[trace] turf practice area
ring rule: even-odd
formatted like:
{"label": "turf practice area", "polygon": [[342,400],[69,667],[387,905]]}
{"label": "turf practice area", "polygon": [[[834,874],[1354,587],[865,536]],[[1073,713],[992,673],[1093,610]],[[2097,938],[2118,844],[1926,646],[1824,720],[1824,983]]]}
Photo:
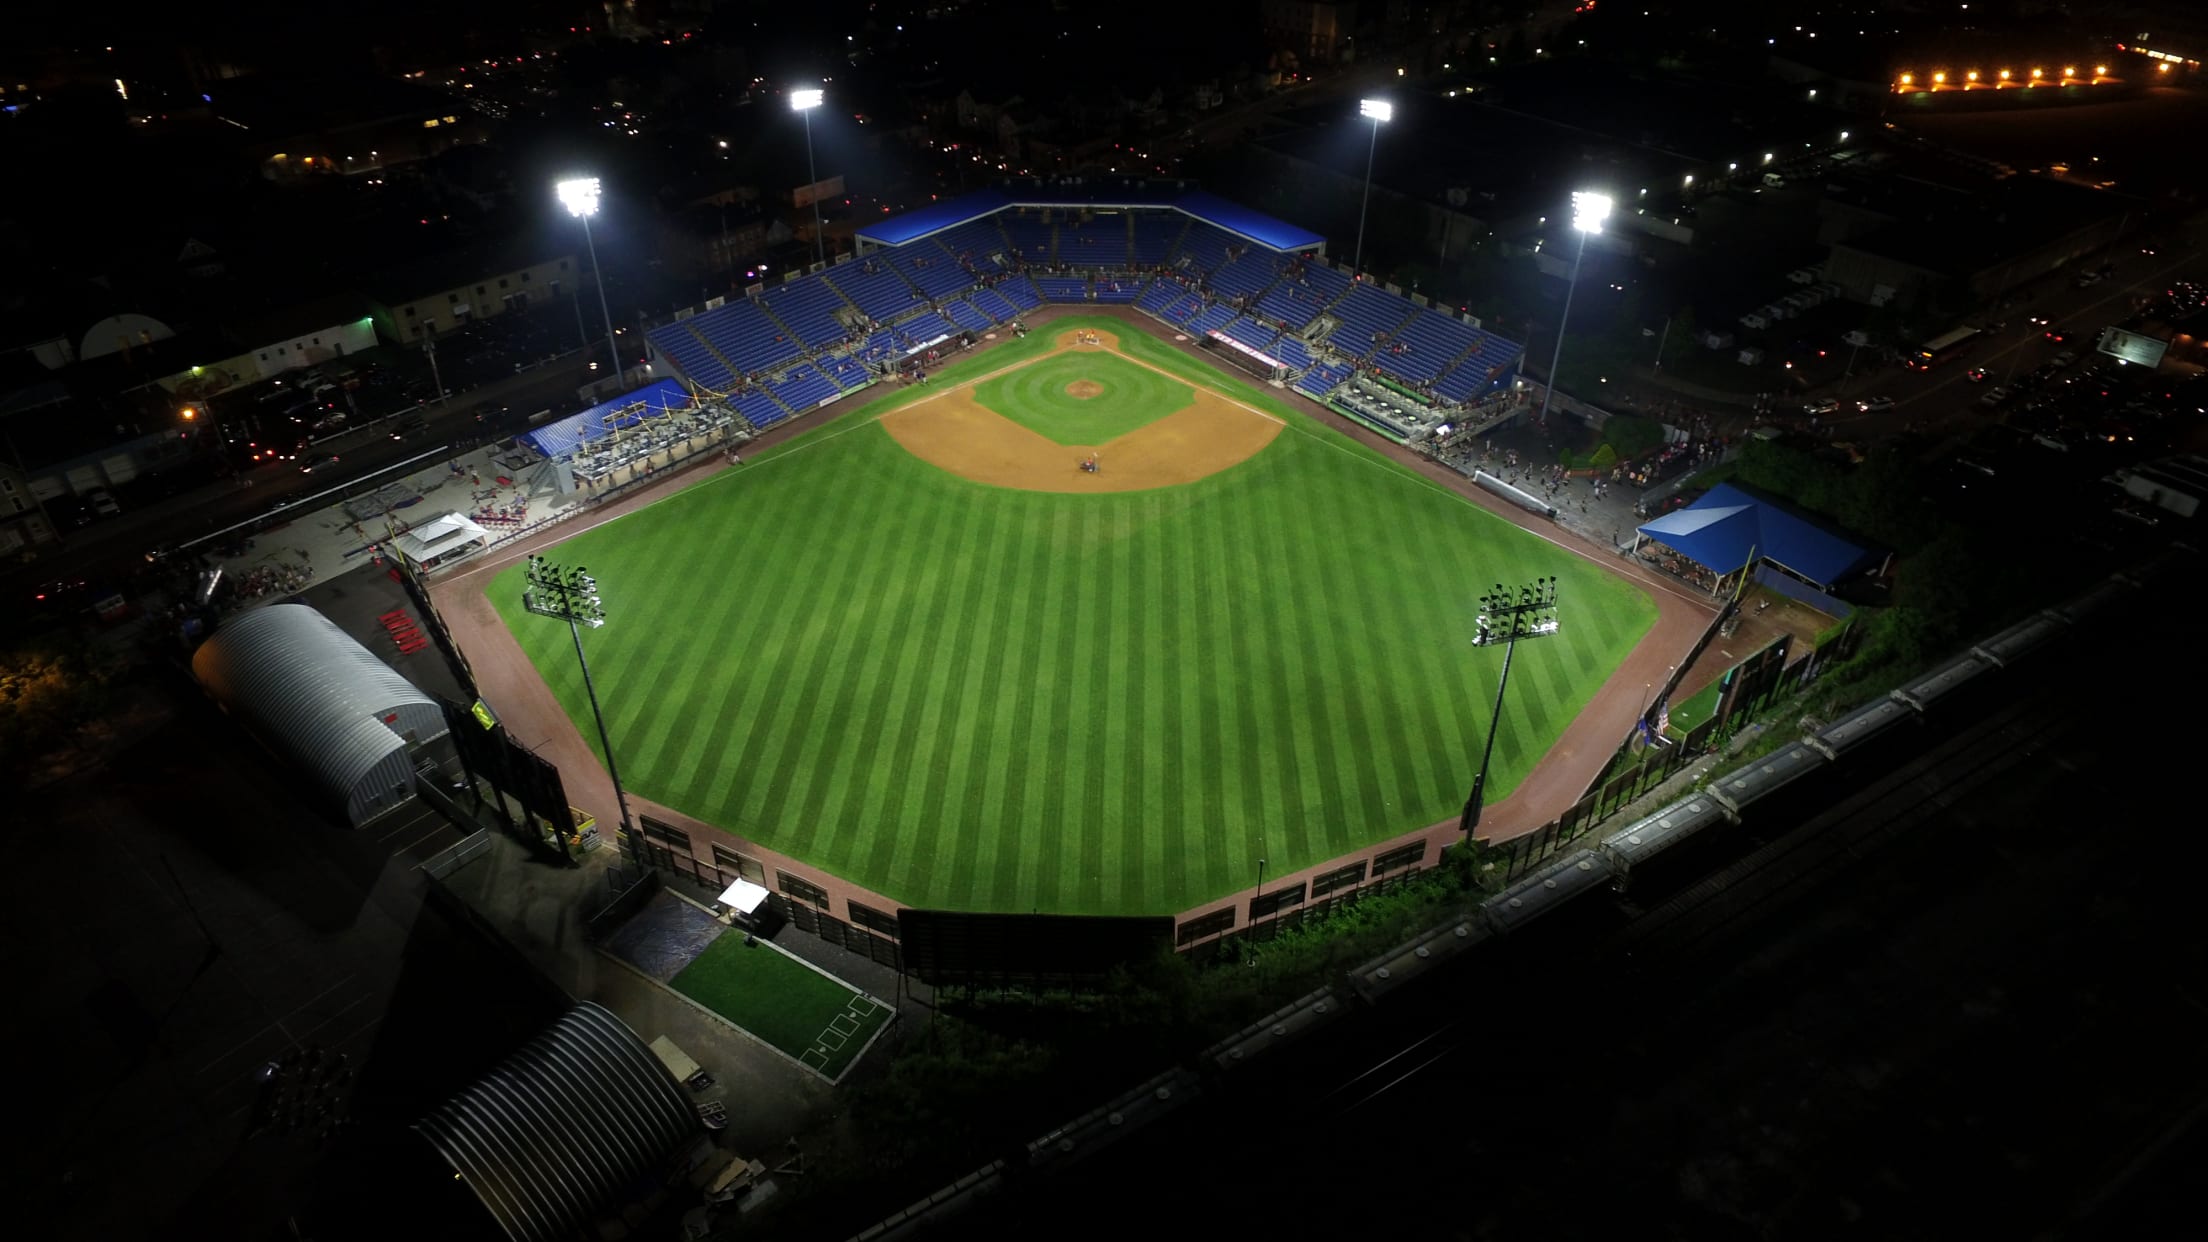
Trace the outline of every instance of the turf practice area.
{"label": "turf practice area", "polygon": [[[552,554],[597,578],[610,620],[583,635],[625,783],[644,795],[912,905],[981,911],[1174,914],[1248,886],[1258,874],[1283,875],[1454,815],[1472,781],[1502,656],[1470,645],[1478,597],[1493,584],[1558,576],[1562,632],[1519,647],[1487,792],[1495,800],[1511,792],[1656,619],[1644,593],[1339,435],[1273,397],[1114,320],[1070,320],[931,373],[930,386],[899,391],[653,505],[569,540]],[[965,479],[909,454],[875,418],[1047,354],[1045,391],[1091,376],[1108,391],[1145,363],[1281,420],[1286,428],[1244,461],[1182,485],[1100,494],[1014,489]],[[586,738],[597,741],[566,626],[523,613],[519,565],[492,581],[488,593]],[[1124,358],[1055,349],[1057,333],[1087,323],[1119,335]],[[1020,386],[983,384],[994,409]],[[1072,479],[1073,454],[1051,458]]]}
{"label": "turf practice area", "polygon": [[816,971],[767,943],[746,944],[742,932],[725,932],[671,980],[670,986],[832,1080],[840,1075],[892,1013],[891,1009]]}

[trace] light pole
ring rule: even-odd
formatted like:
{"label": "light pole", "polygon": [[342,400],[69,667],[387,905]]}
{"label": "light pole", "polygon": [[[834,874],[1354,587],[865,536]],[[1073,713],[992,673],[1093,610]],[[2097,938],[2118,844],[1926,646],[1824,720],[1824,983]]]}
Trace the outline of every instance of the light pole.
{"label": "light pole", "polygon": [[819,194],[810,133],[810,112],[823,104],[824,90],[817,88],[792,90],[789,103],[804,119],[808,160],[808,178],[815,218],[816,258],[821,265],[825,265],[824,236],[821,220]]}
{"label": "light pole", "polygon": [[614,378],[618,381],[624,373],[606,299],[602,271],[599,267],[590,230],[590,219],[598,210],[601,198],[600,181],[594,177],[568,179],[558,182],[555,188],[560,201],[575,216],[582,221],[594,282],[597,286],[602,314],[606,325],[609,354],[612,360]]}
{"label": "light pole", "polygon": [[1360,115],[1372,121],[1372,134],[1368,149],[1368,163],[1353,262],[1353,277],[1362,272],[1362,245],[1372,180],[1373,161],[1376,152],[1377,136],[1380,125],[1392,119],[1392,103],[1384,100],[1364,99],[1360,101]]}
{"label": "light pole", "polygon": [[1585,191],[1575,191],[1572,196],[1573,210],[1572,228],[1580,234],[1571,275],[1567,287],[1567,296],[1557,331],[1557,338],[1537,424],[1545,426],[1550,400],[1557,382],[1557,374],[1563,342],[1587,235],[1599,232],[1612,206],[1612,199],[1607,195]]}
{"label": "light pole", "polygon": [[605,615],[596,582],[581,565],[567,571],[539,554],[528,557],[523,602],[526,611],[568,622],[608,770],[615,791],[620,822],[621,849],[632,850],[633,830],[624,792],[580,636],[581,626],[600,627],[605,623]]}
{"label": "light pole", "polygon": [[1460,822],[1460,830],[1468,836],[1477,828],[1481,816],[1484,791],[1516,641],[1521,637],[1534,638],[1557,634],[1559,627],[1556,609],[1556,580],[1553,576],[1510,590],[1498,583],[1481,597],[1474,646],[1505,645],[1505,652],[1493,710],[1479,768]]}

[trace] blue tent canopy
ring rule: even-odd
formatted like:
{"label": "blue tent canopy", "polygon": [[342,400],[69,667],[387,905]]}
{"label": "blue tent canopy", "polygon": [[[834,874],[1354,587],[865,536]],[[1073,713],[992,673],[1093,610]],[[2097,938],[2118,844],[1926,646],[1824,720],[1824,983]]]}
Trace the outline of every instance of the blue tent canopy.
{"label": "blue tent canopy", "polygon": [[573,453],[589,440],[599,438],[616,429],[634,426],[646,416],[659,416],[669,411],[689,408],[693,403],[689,391],[677,380],[665,379],[601,403],[522,435],[519,439],[550,459]]}
{"label": "blue tent canopy", "polygon": [[860,228],[856,235],[883,246],[899,246],[1010,207],[1086,207],[1099,209],[1172,208],[1277,251],[1288,252],[1322,247],[1325,238],[1199,189],[1136,188],[1062,189],[1034,187],[993,188],[930,204]]}
{"label": "blue tent canopy", "polygon": [[1828,588],[1876,564],[1882,555],[1877,549],[1833,532],[1774,501],[1729,484],[1718,484],[1693,504],[1637,527],[1642,535],[1673,548],[1722,577],[1748,565],[1750,557],[1768,561],[1817,586]]}

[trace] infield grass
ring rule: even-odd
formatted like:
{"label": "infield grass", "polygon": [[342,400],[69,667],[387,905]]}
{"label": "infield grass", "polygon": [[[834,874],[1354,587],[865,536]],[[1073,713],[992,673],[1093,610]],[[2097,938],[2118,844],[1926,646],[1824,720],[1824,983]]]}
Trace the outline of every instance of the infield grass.
{"label": "infield grass", "polygon": [[[1064,445],[1099,445],[1193,404],[1193,387],[1105,352],[1071,352],[1043,359],[975,386],[975,398],[980,404],[1044,436]],[[1077,381],[1097,386],[1094,396],[1076,397],[1067,391]]]}
{"label": "infield grass", "polygon": [[[1462,806],[1493,701],[1501,654],[1469,646],[1477,598],[1488,586],[1555,574],[1565,623],[1557,636],[1520,646],[1490,774],[1490,800],[1513,790],[1657,617],[1642,590],[1488,513],[1273,398],[1115,320],[1066,320],[1050,333],[1090,324],[1120,334],[1127,353],[1283,419],[1288,429],[1248,462],[1187,486],[1093,496],[1017,491],[968,482],[909,456],[871,418],[931,392],[902,390],[561,546],[558,558],[592,567],[612,619],[584,638],[626,782],[645,795],[910,905],[983,911],[1175,914],[1250,885],[1258,867],[1283,875],[1451,816]],[[489,595],[590,743],[589,708],[565,627],[522,613],[519,565],[494,578]],[[1031,359],[1051,346],[1042,333],[936,371],[933,390]]]}

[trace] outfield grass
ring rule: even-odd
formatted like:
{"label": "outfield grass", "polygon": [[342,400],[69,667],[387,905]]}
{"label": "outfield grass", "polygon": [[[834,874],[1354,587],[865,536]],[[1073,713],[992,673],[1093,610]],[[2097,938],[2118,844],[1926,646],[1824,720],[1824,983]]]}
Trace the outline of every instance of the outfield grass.
{"label": "outfield grass", "polygon": [[[1194,388],[1113,355],[1075,351],[1040,361],[979,384],[974,392],[979,403],[1040,434],[1064,445],[1098,445],[1193,404]],[[1099,394],[1084,399],[1067,394],[1067,386],[1083,380],[1100,386]]]}
{"label": "outfield grass", "polygon": [[834,1080],[889,1018],[891,1009],[871,1002],[852,989],[816,971],[765,942],[747,945],[741,932],[725,933],[671,980],[671,986],[773,1046],[817,1069]]}
{"label": "outfield grass", "polygon": [[[1500,654],[1469,647],[1477,597],[1491,584],[1556,574],[1565,620],[1560,635],[1520,648],[1487,792],[1500,800],[1522,779],[1656,619],[1645,593],[1308,419],[1268,394],[1109,319],[1134,355],[1283,418],[1288,430],[1248,462],[1186,487],[1075,496],[993,488],[949,475],[905,453],[870,416],[927,394],[907,389],[561,546],[558,558],[592,567],[612,620],[584,637],[627,784],[645,795],[912,905],[995,911],[1174,914],[1249,885],[1258,867],[1279,876],[1453,815],[1462,805],[1494,695]],[[565,628],[522,613],[520,566],[496,577],[488,594],[593,746],[586,696]],[[935,372],[946,384],[1015,364],[1050,348],[1042,333]]]}

